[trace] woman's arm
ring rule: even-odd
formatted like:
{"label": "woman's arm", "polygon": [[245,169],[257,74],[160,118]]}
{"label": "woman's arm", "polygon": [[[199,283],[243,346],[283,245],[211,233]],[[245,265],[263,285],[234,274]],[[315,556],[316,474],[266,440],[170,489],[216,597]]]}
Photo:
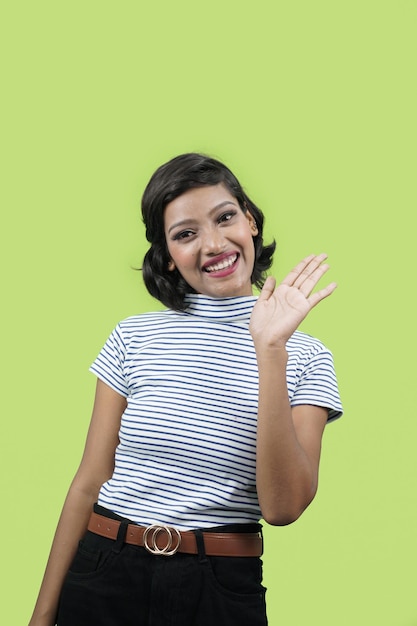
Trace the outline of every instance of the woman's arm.
{"label": "woman's arm", "polygon": [[252,314],[250,328],[256,351],[259,373],[259,397],[257,443],[257,468],[256,475],[258,496],[263,518],[270,524],[279,525],[289,524],[298,518],[314,497],[317,487],[322,434],[327,420],[327,410],[321,407],[306,405],[291,408],[289,401],[286,376],[287,354],[286,343],[301,322],[313,307],[333,292],[336,287],[335,282],[313,294],[311,292],[329,267],[323,263],[327,255],[312,255],[304,259],[277,288],[274,279],[268,278]]}
{"label": "woman's arm", "polygon": [[126,406],[126,399],[98,379],[93,411],[85,448],[81,463],[69,490],[58,524],[37,602],[29,626],[53,626],[55,622],[59,598],[63,582],[76,551],[80,539],[85,533],[92,507],[97,498],[100,487],[113,474],[115,449],[118,443],[118,434],[121,416]]}

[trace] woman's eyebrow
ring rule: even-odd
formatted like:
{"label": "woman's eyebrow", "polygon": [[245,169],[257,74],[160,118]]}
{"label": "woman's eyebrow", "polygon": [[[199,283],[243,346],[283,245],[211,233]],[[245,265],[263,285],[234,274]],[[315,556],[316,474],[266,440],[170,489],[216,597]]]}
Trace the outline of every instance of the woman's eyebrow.
{"label": "woman's eyebrow", "polygon": [[192,223],[194,221],[193,218],[187,218],[177,222],[170,226],[168,230],[168,234],[173,230],[178,227],[188,224]]}
{"label": "woman's eyebrow", "polygon": [[236,204],[232,201],[230,200],[226,200],[213,207],[214,208],[210,211],[212,212],[220,208],[222,208],[228,204],[230,204],[234,205]]}
{"label": "woman's eyebrow", "polygon": [[[186,218],[182,220],[177,222],[176,222],[170,226],[168,230],[168,234],[174,229],[183,225],[192,223],[193,222],[193,218]],[[211,214],[217,210],[220,209],[229,204],[235,206],[235,203],[230,200],[225,200],[217,205],[210,209],[209,214]]]}

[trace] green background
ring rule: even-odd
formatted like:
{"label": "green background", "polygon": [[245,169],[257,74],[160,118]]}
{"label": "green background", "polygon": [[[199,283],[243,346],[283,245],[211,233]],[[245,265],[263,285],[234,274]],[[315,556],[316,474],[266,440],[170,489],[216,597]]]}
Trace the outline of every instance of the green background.
{"label": "green background", "polygon": [[325,430],[320,489],[315,502],[293,526],[266,529],[265,577],[271,626],[416,626],[416,535],[415,302],[416,116],[417,4],[415,0],[286,1],[262,0],[253,3],[227,0],[162,2],[54,1],[15,2],[0,8],[2,75],[2,140],[1,231],[2,391],[1,518],[3,595],[0,607],[0,624],[19,626],[28,622],[63,499],[79,461],[90,414],[95,381],[87,369],[115,324],[123,317],[158,307],[145,291],[138,271],[146,246],[139,211],[141,193],[151,173],[161,162],[190,149],[207,152],[228,163],[267,216],[266,236],[279,242],[273,272],[281,279],[300,258],[312,252],[328,251],[332,278],[340,284],[335,294],[312,313],[302,328],[322,339],[334,352],[346,416]]}

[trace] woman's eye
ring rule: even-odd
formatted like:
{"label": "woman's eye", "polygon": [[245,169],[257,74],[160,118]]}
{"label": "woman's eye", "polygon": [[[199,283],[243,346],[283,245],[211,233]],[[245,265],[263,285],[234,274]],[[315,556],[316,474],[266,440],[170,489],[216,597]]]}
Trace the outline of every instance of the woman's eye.
{"label": "woman's eye", "polygon": [[185,230],[178,233],[174,236],[174,240],[180,240],[185,239],[193,235],[194,234],[193,231],[189,230]]}
{"label": "woman's eye", "polygon": [[237,212],[233,211],[229,211],[225,213],[224,213],[220,216],[218,221],[221,222],[226,222],[230,220],[235,214]]}

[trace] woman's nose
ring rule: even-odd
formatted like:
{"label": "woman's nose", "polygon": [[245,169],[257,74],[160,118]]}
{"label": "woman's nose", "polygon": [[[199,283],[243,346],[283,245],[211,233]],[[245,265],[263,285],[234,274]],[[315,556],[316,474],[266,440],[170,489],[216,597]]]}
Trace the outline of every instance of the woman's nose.
{"label": "woman's nose", "polygon": [[225,240],[221,232],[218,229],[214,228],[205,232],[204,237],[203,249],[206,254],[217,254],[225,249]]}

